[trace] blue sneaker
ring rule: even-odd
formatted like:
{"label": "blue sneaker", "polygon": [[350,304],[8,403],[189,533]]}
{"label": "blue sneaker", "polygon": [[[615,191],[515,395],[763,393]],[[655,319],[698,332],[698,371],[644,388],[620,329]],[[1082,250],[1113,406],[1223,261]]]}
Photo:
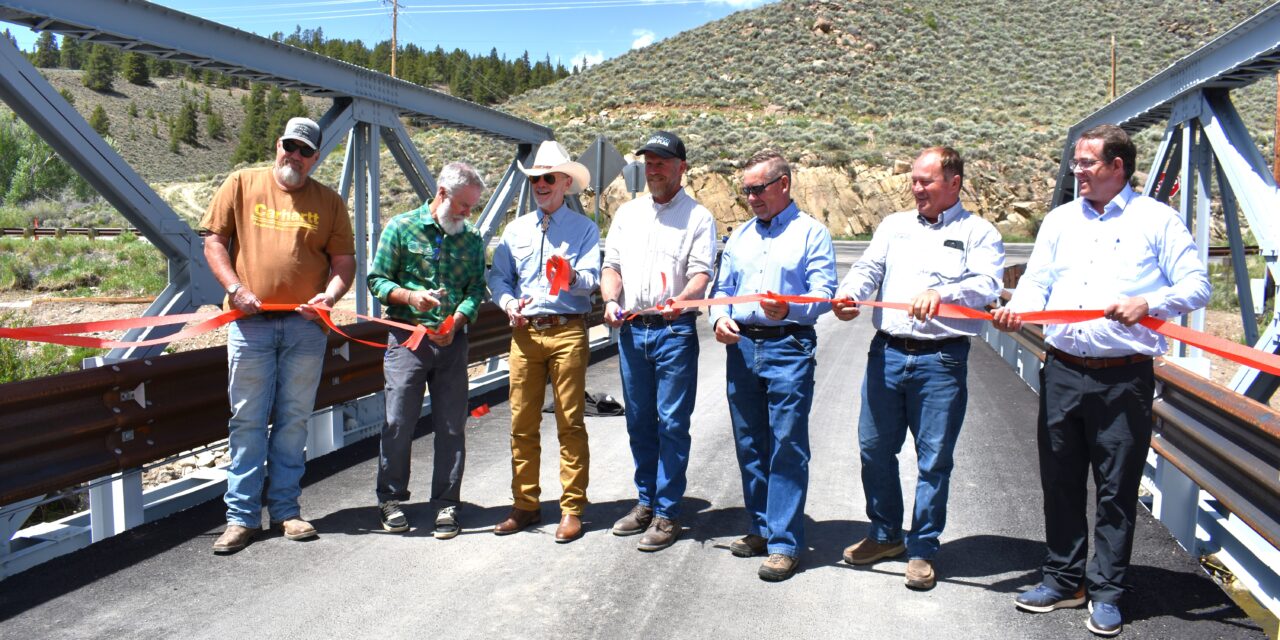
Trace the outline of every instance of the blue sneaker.
{"label": "blue sneaker", "polygon": [[1084,590],[1080,589],[1073,594],[1065,594],[1045,585],[1041,584],[1033,590],[1019,594],[1015,600],[1016,607],[1029,612],[1042,613],[1049,612],[1055,609],[1077,607],[1085,603]]}
{"label": "blue sneaker", "polygon": [[1111,603],[1090,601],[1089,608],[1091,614],[1086,626],[1093,633],[1100,636],[1117,636],[1122,630],[1122,616],[1117,606]]}

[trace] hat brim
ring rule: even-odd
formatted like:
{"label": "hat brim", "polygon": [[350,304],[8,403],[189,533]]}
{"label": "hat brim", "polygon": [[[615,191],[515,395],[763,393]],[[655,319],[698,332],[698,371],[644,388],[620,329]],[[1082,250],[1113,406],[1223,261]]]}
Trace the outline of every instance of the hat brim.
{"label": "hat brim", "polygon": [[661,146],[644,146],[634,152],[634,155],[642,155],[648,153],[654,154],[664,158],[679,158],[679,155]]}
{"label": "hat brim", "polygon": [[528,176],[537,176],[552,173],[564,173],[572,178],[571,188],[565,193],[572,195],[580,193],[590,182],[590,173],[586,166],[573,160],[551,167],[537,167],[527,168],[517,160],[517,165],[521,172]]}
{"label": "hat brim", "polygon": [[317,150],[319,148],[315,144],[305,137],[289,135],[284,135],[279,139],[284,140],[295,140],[301,142],[305,144],[313,150]]}

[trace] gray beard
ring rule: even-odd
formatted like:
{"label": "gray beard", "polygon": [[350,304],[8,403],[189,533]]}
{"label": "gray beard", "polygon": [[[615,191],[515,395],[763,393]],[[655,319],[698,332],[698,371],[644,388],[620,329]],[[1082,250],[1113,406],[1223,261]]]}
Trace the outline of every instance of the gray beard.
{"label": "gray beard", "polygon": [[446,234],[452,236],[457,235],[465,229],[465,219],[460,219],[456,220],[445,213],[452,209],[452,204],[450,199],[446,197],[436,209],[440,212],[435,216],[437,223]]}
{"label": "gray beard", "polygon": [[306,176],[287,164],[280,164],[275,169],[275,173],[276,177],[281,183],[290,188],[295,188],[301,185],[305,181]]}

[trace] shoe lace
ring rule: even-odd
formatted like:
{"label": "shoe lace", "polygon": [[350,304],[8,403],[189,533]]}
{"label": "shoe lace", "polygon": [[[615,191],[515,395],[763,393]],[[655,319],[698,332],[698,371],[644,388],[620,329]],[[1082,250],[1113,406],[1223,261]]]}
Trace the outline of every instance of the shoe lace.
{"label": "shoe lace", "polygon": [[400,506],[400,502],[392,500],[382,503],[381,508],[382,513],[387,519],[391,519],[399,515],[403,515]]}
{"label": "shoe lace", "polygon": [[437,514],[436,521],[438,523],[445,523],[452,524],[456,523],[456,507],[454,506],[443,507]]}

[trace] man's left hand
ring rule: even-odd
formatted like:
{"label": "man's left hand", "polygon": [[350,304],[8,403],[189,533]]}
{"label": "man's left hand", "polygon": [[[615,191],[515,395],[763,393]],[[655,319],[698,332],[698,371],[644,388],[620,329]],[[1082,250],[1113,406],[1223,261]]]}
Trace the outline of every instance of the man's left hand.
{"label": "man's left hand", "polygon": [[936,290],[929,289],[919,294],[911,300],[910,305],[909,314],[918,321],[929,321],[936,315],[939,309],[941,301],[940,295]]}
{"label": "man's left hand", "polygon": [[669,298],[665,303],[661,314],[664,319],[669,322],[678,319],[684,309],[674,308],[673,310],[672,305],[678,300],[675,298]]}
{"label": "man's left hand", "polygon": [[336,299],[332,296],[326,293],[319,293],[312,297],[306,304],[297,306],[296,310],[301,316],[308,320],[315,320],[319,315],[312,309],[312,305],[318,304],[322,304],[332,309],[336,303]]}
{"label": "man's left hand", "polygon": [[789,313],[789,304],[785,301],[778,301],[767,298],[760,300],[759,304],[766,318],[771,320],[780,321],[786,318]]}
{"label": "man's left hand", "polygon": [[1104,317],[1121,323],[1126,326],[1132,326],[1148,315],[1149,307],[1145,298],[1138,296],[1126,298],[1113,303],[1104,309]]}
{"label": "man's left hand", "polygon": [[451,344],[457,331],[467,323],[467,318],[460,314],[453,315],[453,323],[448,332],[434,333],[427,333],[426,338],[439,347],[446,347]]}

